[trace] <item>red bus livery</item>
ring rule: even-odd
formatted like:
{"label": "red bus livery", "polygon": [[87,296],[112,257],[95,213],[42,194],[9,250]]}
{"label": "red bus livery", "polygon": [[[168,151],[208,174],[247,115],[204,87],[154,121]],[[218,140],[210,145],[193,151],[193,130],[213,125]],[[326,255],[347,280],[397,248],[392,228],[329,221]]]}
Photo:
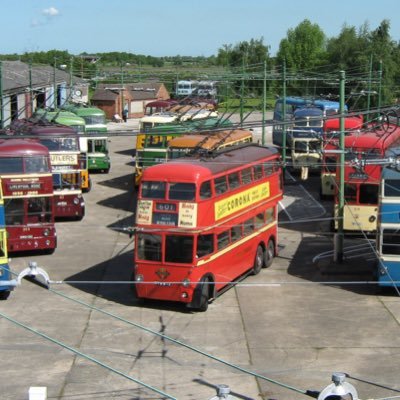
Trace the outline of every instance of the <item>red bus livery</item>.
{"label": "red bus livery", "polygon": [[[391,124],[386,130],[382,127],[369,127],[370,130],[352,131],[344,137],[345,147],[344,186],[344,198],[346,203],[344,207],[343,224],[343,229],[349,231],[361,231],[367,233],[372,233],[376,231],[377,225],[379,189],[381,177],[382,165],[375,161],[383,158],[388,150],[394,147],[398,147],[400,143],[400,127]],[[336,168],[335,176],[336,182],[334,214],[335,218],[338,216],[338,185],[340,166],[338,162],[338,155],[332,158],[332,162],[335,162]],[[337,145],[332,144],[332,149],[337,148]],[[337,220],[335,226],[336,230],[338,226]]]}
{"label": "red bus livery", "polygon": [[2,182],[4,201],[6,229],[8,233],[8,251],[13,253],[36,250],[51,252],[55,250],[57,242],[54,221],[54,206],[53,183],[48,149],[36,140],[26,139],[12,139],[0,139],[0,175]]}
{"label": "red bus livery", "polygon": [[82,219],[85,213],[85,204],[82,194],[81,175],[81,171],[85,166],[85,160],[81,158],[79,143],[79,136],[73,128],[62,125],[46,123],[36,123],[29,120],[17,120],[12,123],[11,127],[14,135],[28,135],[38,137],[41,143],[47,147],[50,154],[53,179],[53,184],[55,204],[55,218],[65,218]]}
{"label": "red bus livery", "polygon": [[250,272],[257,275],[263,267],[268,267],[277,253],[277,221],[278,203],[282,198],[282,175],[279,154],[276,149],[250,144],[246,146],[227,149],[214,157],[181,159],[145,169],[139,191],[136,217],[134,287],[138,298],[165,300],[183,302],[189,308],[202,311],[207,309],[209,300],[215,298],[222,290],[230,287],[234,281]]}

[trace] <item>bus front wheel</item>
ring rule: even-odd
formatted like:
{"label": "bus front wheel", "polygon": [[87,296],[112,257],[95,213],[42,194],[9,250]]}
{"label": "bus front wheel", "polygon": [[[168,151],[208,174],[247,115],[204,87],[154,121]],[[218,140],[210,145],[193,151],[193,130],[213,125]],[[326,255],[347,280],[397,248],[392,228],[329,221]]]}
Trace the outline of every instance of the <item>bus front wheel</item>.
{"label": "bus front wheel", "polygon": [[192,310],[203,312],[207,311],[210,298],[210,280],[207,278],[203,278],[195,288],[193,305],[189,306]]}

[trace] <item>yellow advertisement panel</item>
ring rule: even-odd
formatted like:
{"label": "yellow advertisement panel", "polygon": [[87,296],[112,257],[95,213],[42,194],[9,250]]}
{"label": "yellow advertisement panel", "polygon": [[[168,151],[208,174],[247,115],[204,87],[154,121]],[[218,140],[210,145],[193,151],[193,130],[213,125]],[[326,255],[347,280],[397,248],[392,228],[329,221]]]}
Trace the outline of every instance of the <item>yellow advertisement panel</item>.
{"label": "yellow advertisement panel", "polygon": [[270,195],[270,187],[269,182],[265,182],[252,188],[233,195],[226,198],[215,203],[215,220],[218,220],[250,206],[262,200],[267,199]]}

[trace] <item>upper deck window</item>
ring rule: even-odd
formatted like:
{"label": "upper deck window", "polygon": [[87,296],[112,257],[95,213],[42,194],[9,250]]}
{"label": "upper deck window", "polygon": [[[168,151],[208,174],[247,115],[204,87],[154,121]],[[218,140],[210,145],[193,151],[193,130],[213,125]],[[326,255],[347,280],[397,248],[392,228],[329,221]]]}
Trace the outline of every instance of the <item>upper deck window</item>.
{"label": "upper deck window", "polygon": [[240,185],[239,177],[239,173],[237,172],[235,172],[228,175],[229,187],[232,190],[236,188]]}
{"label": "upper deck window", "polygon": [[8,157],[6,158],[0,158],[0,170],[2,174],[9,173],[24,173],[23,164],[23,158],[21,157]]}
{"label": "upper deck window", "polygon": [[216,195],[218,195],[222,194],[226,192],[228,188],[227,185],[226,177],[224,176],[223,176],[214,179],[215,191]]}
{"label": "upper deck window", "polygon": [[206,181],[201,184],[200,191],[200,199],[202,199],[202,200],[211,198],[212,193],[211,190],[211,181]]}
{"label": "upper deck window", "polygon": [[44,157],[31,157],[25,159],[25,168],[27,173],[44,172],[49,172],[50,170],[49,161],[48,163],[48,158]]}
{"label": "upper deck window", "polygon": [[165,182],[149,181],[144,181],[142,184],[142,198],[155,199],[165,199],[166,197],[166,184]]}
{"label": "upper deck window", "polygon": [[169,189],[169,199],[172,200],[184,200],[193,201],[195,198],[195,193],[196,187],[194,183],[171,183]]}
{"label": "upper deck window", "polygon": [[251,168],[247,168],[243,170],[242,170],[241,174],[242,178],[242,184],[247,184],[252,182],[252,170]]}

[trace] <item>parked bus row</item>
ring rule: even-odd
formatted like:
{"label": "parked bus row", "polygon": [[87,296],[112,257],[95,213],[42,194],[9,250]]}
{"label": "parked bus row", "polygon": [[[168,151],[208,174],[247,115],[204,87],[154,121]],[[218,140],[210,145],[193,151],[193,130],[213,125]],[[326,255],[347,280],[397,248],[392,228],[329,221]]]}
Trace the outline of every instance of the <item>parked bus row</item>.
{"label": "parked bus row", "polygon": [[139,133],[136,138],[135,161],[135,185],[139,184],[144,167],[160,162],[165,162],[168,142],[175,137],[180,136],[186,133],[223,129],[232,126],[231,120],[225,118],[219,117],[216,111],[205,109],[201,107],[191,107],[179,113],[173,112],[159,113],[141,118],[139,122]]}

